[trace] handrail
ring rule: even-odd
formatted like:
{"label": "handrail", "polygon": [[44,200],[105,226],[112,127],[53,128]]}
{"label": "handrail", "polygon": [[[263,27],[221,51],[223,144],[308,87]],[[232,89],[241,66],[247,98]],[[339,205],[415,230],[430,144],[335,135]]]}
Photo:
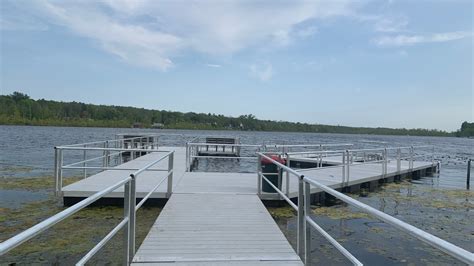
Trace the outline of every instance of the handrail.
{"label": "handrail", "polygon": [[358,201],[316,181],[306,177],[303,180],[308,183],[315,186],[350,205],[356,207],[369,214],[385,222],[394,226],[399,229],[448,254],[466,263],[470,264],[474,264],[474,254],[455,245],[422,230],[407,223],[393,217],[370,206]]}
{"label": "handrail", "polygon": [[[120,157],[116,159],[116,164],[118,159],[122,162],[122,155],[126,152],[131,153],[132,160],[135,156],[135,153],[168,153],[168,150],[158,150],[153,143],[145,142],[141,143],[140,148],[108,147],[111,142],[118,140],[106,140],[108,141],[96,142],[94,143],[103,143],[105,147],[88,147],[84,144],[78,144],[59,146],[54,147],[55,151],[55,194],[60,195],[62,188],[63,170],[83,170],[84,179],[87,177],[87,170],[116,170],[116,169],[109,167],[110,159],[117,155]],[[83,151],[83,160],[71,163],[67,165],[63,165],[63,153],[66,151]],[[86,151],[102,151],[104,155],[86,159]],[[102,167],[94,166],[87,166],[87,163],[102,159]],[[131,140],[144,137],[135,137],[133,138],[119,139],[122,140]],[[123,145],[114,145],[118,147]],[[127,169],[130,170],[137,170],[135,169]],[[83,166],[76,166],[81,164]],[[125,168],[120,170],[126,170]],[[82,145],[84,146],[77,146]]]}
{"label": "handrail", "polygon": [[[156,134],[148,134],[150,135],[144,134],[146,135],[138,136],[140,137],[124,138],[118,139],[106,140],[90,142],[73,144],[65,145],[61,145],[64,147],[73,147],[78,146],[91,145],[102,144],[106,142],[110,143],[115,142],[120,142],[126,140],[128,141],[129,140],[141,139],[149,137],[157,137],[160,135]],[[129,133],[132,134],[134,133]]]}
{"label": "handrail", "polygon": [[255,156],[215,156],[195,155],[191,155],[190,158],[206,158],[223,159],[256,159],[259,157]]}
{"label": "handrail", "polygon": [[[172,184],[174,159],[174,150],[170,152],[139,169],[122,180],[92,195],[68,208],[24,231],[0,243],[0,256],[3,255],[44,231],[93,203],[99,199],[120,187],[124,185],[124,217],[121,222],[117,225],[79,261],[76,265],[83,265],[88,261],[109,241],[124,227],[126,231],[124,234],[126,242],[124,260],[124,264],[129,264],[135,253],[135,218],[136,212],[159,186],[166,180],[168,180],[167,196],[170,197],[172,192]],[[166,158],[168,158],[168,172],[138,204],[136,206],[136,177],[151,167],[164,160]]]}
{"label": "handrail", "polygon": [[272,147],[276,148],[285,147],[329,147],[348,146],[352,146],[355,144],[345,143],[330,143],[326,144],[267,144],[263,146],[268,147]]}
{"label": "handrail", "polygon": [[[310,231],[308,225],[312,226],[316,230],[333,245],[347,258],[356,265],[362,265],[362,263],[355,258],[352,254],[341,245],[331,236],[326,232],[314,221],[309,221],[308,217],[305,213],[304,208],[309,209],[309,205],[303,201],[307,201],[303,191],[303,182],[304,176],[290,168],[276,161],[263,153],[256,153],[261,157],[268,159],[274,164],[282,168],[286,171],[298,177],[299,181],[299,186],[298,205],[294,204],[284,193],[271,182],[259,171],[258,175],[259,179],[262,178],[295,210],[297,211],[298,215],[297,251],[301,258],[305,253],[305,262],[308,263],[310,250],[308,244],[310,240]],[[261,187],[259,182],[259,195]]]}
{"label": "handrail", "polygon": [[[311,185],[315,186],[327,193],[343,201],[352,206],[356,207],[369,214],[385,222],[394,226],[398,229],[413,236],[437,249],[442,251],[451,256],[470,265],[474,263],[474,254],[453,244],[424,231],[365,204],[358,201],[314,180],[304,176],[287,166],[262,153],[256,153],[260,156],[264,157],[279,167],[288,172],[299,177],[298,198],[298,232],[302,231],[302,218],[305,225],[309,224],[314,227],[314,225],[310,220],[309,214],[310,196],[311,195],[310,188]],[[300,237],[304,237],[305,243],[305,262],[309,261],[309,250],[310,240],[309,233],[307,230],[305,234],[301,235],[298,233],[298,244],[301,240]],[[306,202],[303,210],[300,206],[302,197],[304,197]],[[358,264],[356,262],[351,260],[354,264]],[[300,249],[298,248],[299,253],[301,257]],[[304,212],[303,216],[300,212]]]}
{"label": "handrail", "polygon": [[188,145],[191,146],[215,146],[224,147],[222,146],[229,147],[260,147],[263,145],[251,144],[228,144],[210,143],[193,143],[189,142]]}
{"label": "handrail", "polygon": [[18,246],[49,228],[91,204],[100,198],[109,193],[120,187],[131,180],[131,176],[124,179],[92,195],[85,199],[62,211],[53,216],[18,234],[6,240],[0,244],[0,256],[5,254],[14,248]]}
{"label": "handrail", "polygon": [[143,152],[170,152],[166,150],[148,149],[126,148],[111,148],[91,147],[76,147],[60,146],[56,146],[55,148],[63,150],[81,150],[100,151],[123,151],[130,152],[128,151]]}

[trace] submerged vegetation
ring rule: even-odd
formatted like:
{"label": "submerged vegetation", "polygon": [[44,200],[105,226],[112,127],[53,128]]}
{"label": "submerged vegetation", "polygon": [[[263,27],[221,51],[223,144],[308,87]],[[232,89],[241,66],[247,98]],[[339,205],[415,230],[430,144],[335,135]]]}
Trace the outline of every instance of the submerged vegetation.
{"label": "submerged vegetation", "polygon": [[[5,190],[26,190],[30,191],[43,190],[52,190],[54,186],[54,177],[48,176],[43,177],[25,178],[2,178],[0,184],[0,189]],[[65,186],[74,183],[82,178],[76,177],[67,177],[63,179],[63,185]]]}
{"label": "submerged vegetation", "polygon": [[[13,250],[2,257],[2,263],[26,265],[37,264],[57,265],[62,264],[67,265],[75,263],[99,241],[116,225],[123,219],[123,207],[107,206],[105,207],[89,207],[80,211],[69,218],[55,225],[51,228]],[[0,207],[0,242],[5,240],[65,209],[60,199],[53,197],[51,192],[53,177],[39,177],[37,178],[2,178],[0,185],[0,190],[4,191],[15,190],[21,190],[45,194],[45,199],[32,202],[23,202],[20,207],[4,206]],[[116,265],[121,264],[122,256],[118,256],[123,248],[123,236],[121,231],[103,250],[92,259],[92,264],[111,264]],[[158,215],[161,209],[157,207],[149,207],[143,206],[137,213],[137,246],[141,243]],[[65,178],[65,184],[72,183],[79,178]],[[69,248],[64,249],[65,245]]]}
{"label": "submerged vegetation", "polygon": [[187,113],[130,107],[87,104],[78,102],[63,102],[41,99],[37,100],[31,99],[28,95],[18,92],[9,95],[0,95],[0,124],[13,125],[69,126],[94,127],[129,127],[133,125],[141,127],[150,127],[154,124],[164,128],[177,129],[235,130],[270,131],[303,132],[330,133],[369,134],[394,135],[452,136],[454,134],[443,131],[423,129],[406,129],[355,127],[301,123],[297,122],[275,121],[257,119],[253,114],[230,117],[221,115],[189,112]]}

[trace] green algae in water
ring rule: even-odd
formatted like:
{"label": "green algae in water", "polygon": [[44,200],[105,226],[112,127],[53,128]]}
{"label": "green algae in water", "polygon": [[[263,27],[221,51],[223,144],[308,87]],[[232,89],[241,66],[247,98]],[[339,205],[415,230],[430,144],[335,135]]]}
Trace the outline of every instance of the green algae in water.
{"label": "green algae in water", "polygon": [[[59,223],[32,239],[19,246],[2,257],[2,263],[10,264],[14,263],[23,265],[38,264],[74,264],[94,246],[123,219],[123,207],[103,206],[105,207],[88,207]],[[38,178],[7,178],[5,182],[0,182],[1,189],[18,189],[28,191],[39,191],[45,193],[47,199],[23,204],[18,208],[0,208],[0,242],[5,240],[31,227],[65,209],[62,204],[61,200],[52,196],[50,191],[54,182],[51,177],[40,177]],[[121,231],[93,259],[92,264],[121,264],[122,260],[123,240],[123,235]],[[160,208],[143,206],[137,213],[136,241],[137,246],[142,242],[161,210]],[[64,184],[73,183],[81,178],[66,178]]]}
{"label": "green algae in water", "polygon": [[[54,177],[50,176],[42,176],[44,177],[24,178],[8,178],[6,177],[0,178],[0,189],[9,190],[27,190],[31,191],[42,190],[52,190],[54,187]],[[63,186],[65,186],[77,182],[83,178],[77,177],[64,177],[63,180]]]}
{"label": "green algae in water", "polygon": [[[76,262],[108,233],[116,225],[123,219],[123,207],[90,207],[80,211],[69,218],[57,224],[43,233],[13,250],[1,259],[8,263],[31,264],[40,263],[55,264],[53,263],[70,264]],[[53,199],[29,204],[23,208],[14,210],[2,209],[2,215],[6,218],[0,222],[0,242],[28,228],[64,209],[60,204]],[[137,246],[142,242],[159,213],[162,209],[154,207],[142,207],[137,213]],[[121,232],[110,241],[103,252],[104,256],[96,255],[94,260],[101,264],[106,263],[117,264],[121,262],[123,246],[123,236]]]}
{"label": "green algae in water", "polygon": [[330,207],[320,207],[312,208],[313,215],[314,214],[318,216],[324,216],[334,220],[345,219],[356,219],[369,218],[369,215],[365,213],[354,211],[347,207],[341,206],[334,206]]}
{"label": "green algae in water", "polygon": [[285,206],[283,207],[267,207],[267,209],[274,219],[291,218],[296,216],[295,212],[293,208],[289,206]]}

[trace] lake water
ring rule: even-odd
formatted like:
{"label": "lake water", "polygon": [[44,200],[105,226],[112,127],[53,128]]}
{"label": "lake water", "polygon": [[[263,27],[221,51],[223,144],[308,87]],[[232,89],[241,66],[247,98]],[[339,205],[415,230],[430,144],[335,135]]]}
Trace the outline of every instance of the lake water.
{"label": "lake water", "polygon": [[[41,127],[15,126],[0,126],[0,178],[17,178],[51,176],[53,172],[54,157],[53,146],[111,139],[118,133],[130,133],[147,132],[164,134],[160,139],[160,145],[183,145],[194,137],[214,135],[239,137],[242,143],[251,144],[266,144],[353,143],[355,148],[369,148],[417,145],[434,145],[436,149],[420,150],[421,160],[429,161],[433,159],[441,161],[441,174],[436,177],[427,177],[409,182],[389,185],[358,199],[367,204],[471,251],[474,238],[474,229],[472,225],[472,192],[465,192],[467,159],[474,158],[474,139],[430,137],[359,135],[268,132],[215,131],[125,129],[103,128]],[[365,264],[374,265],[452,265],[459,262],[388,225],[370,217],[346,216],[350,213],[360,213],[351,208],[341,204],[327,208],[328,213],[314,213],[313,219]],[[35,223],[29,221],[32,215],[36,224],[51,214],[47,214],[58,209],[56,201],[51,198],[51,189],[35,191],[20,189],[8,189],[0,190],[0,217],[3,210],[16,223],[24,223],[24,229]],[[87,238],[88,243],[84,250],[75,253],[47,250],[42,249],[41,253],[18,253],[6,258],[8,262],[16,262],[21,264],[42,263],[60,263],[75,262],[98,241],[96,235],[94,241]],[[316,232],[312,232],[312,263],[319,265],[347,265],[347,261]],[[237,160],[227,160],[223,165],[221,160],[203,160],[199,165],[200,171],[232,171],[253,172],[256,167],[255,161]],[[294,215],[286,218],[275,218],[278,224],[290,242],[295,246],[296,219]],[[33,244],[46,243],[63,238],[61,228],[49,230],[51,234],[43,239],[33,240]],[[2,223],[0,218],[0,241],[12,236],[12,232],[18,233],[17,229],[6,226],[11,222],[7,219]],[[116,255],[115,251],[121,249],[119,240],[114,242],[108,256],[96,256],[99,264],[105,264]],[[24,216],[23,204],[32,208],[29,204],[36,201],[46,208],[34,214]],[[120,219],[122,210],[115,210],[117,217],[109,215],[102,220],[94,215],[86,216],[92,224],[102,224],[112,218]],[[153,222],[159,210],[151,210],[148,218],[140,216],[139,220],[147,222],[149,227]],[[98,235],[103,235],[111,229],[95,228]],[[73,225],[65,224],[66,229]],[[314,210],[324,210],[319,207]]]}
{"label": "lake water", "polygon": [[[0,176],[7,177],[19,177],[51,175],[53,173],[54,157],[53,146],[110,139],[119,133],[133,133],[144,132],[164,134],[160,139],[160,145],[184,146],[186,142],[197,136],[204,136],[215,135],[239,137],[242,143],[249,144],[297,144],[320,143],[353,143],[355,148],[367,148],[390,147],[418,145],[435,145],[434,154],[431,149],[418,151],[423,155],[420,159],[428,161],[432,159],[441,161],[442,170],[439,178],[431,179],[421,179],[428,185],[438,187],[465,188],[467,165],[467,158],[474,158],[474,139],[438,137],[390,136],[368,135],[331,134],[303,133],[224,131],[175,130],[130,129],[116,128],[84,128],[61,127],[0,126]],[[200,170],[235,170],[243,172],[255,171],[256,163],[243,160],[224,165],[219,162],[215,163],[211,160],[200,164]]]}

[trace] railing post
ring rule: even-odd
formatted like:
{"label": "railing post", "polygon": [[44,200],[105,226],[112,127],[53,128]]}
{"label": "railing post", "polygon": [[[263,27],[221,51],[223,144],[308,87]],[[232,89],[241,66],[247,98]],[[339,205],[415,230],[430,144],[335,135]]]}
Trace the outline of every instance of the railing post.
{"label": "railing post", "polygon": [[108,150],[109,148],[109,143],[110,142],[106,141],[106,149],[108,149],[104,152],[106,152],[106,158],[105,156],[106,162],[106,167],[109,167],[110,163],[110,151]]}
{"label": "railing post", "polygon": [[298,211],[297,215],[298,219],[297,232],[297,251],[300,258],[303,258],[304,248],[304,238],[305,234],[304,229],[305,216],[304,209],[304,180],[303,182],[304,177],[303,175],[299,177],[298,192]]}
{"label": "railing post", "polygon": [[106,141],[105,141],[102,146],[103,150],[102,155],[102,167],[106,167],[106,149],[105,151],[106,147]]}
{"label": "railing post", "polygon": [[431,155],[432,163],[434,166],[435,160],[435,155],[434,154],[435,150],[435,146],[433,144],[432,149],[432,154]]}
{"label": "railing post", "polygon": [[189,148],[189,144],[187,141],[186,146],[186,171],[189,172],[190,170],[190,165],[189,160],[190,162],[189,158],[190,154]]}
{"label": "railing post", "polygon": [[62,192],[63,176],[63,172],[62,168],[63,164],[63,150],[61,149],[59,149],[59,155],[58,153],[59,158],[58,165],[58,196],[60,196]]}
{"label": "railing post", "polygon": [[346,160],[347,166],[346,173],[347,171],[346,178],[346,186],[350,185],[349,184],[350,172],[350,160],[351,162],[350,156],[351,156],[349,151],[347,149],[346,154],[347,158]]}
{"label": "railing post", "polygon": [[382,151],[381,156],[381,160],[377,159],[379,158],[376,159],[377,163],[381,161],[381,176],[382,178],[385,177],[384,172],[385,174],[384,166],[385,168],[384,161],[385,156],[384,151]]}
{"label": "railing post", "polygon": [[[286,171],[286,191],[285,191],[287,196],[289,196],[289,192],[290,180],[289,182],[290,175],[289,171]],[[290,156],[287,152],[286,157],[287,161],[286,162],[287,167],[290,168]]]}
{"label": "railing post", "polygon": [[311,207],[311,201],[310,184],[306,182],[304,182],[304,207],[305,211],[304,216],[304,226],[305,234],[304,238],[305,248],[304,254],[305,252],[304,261],[305,265],[309,265],[311,260],[311,228],[309,224],[306,219],[310,216],[311,210],[310,205]]}
{"label": "railing post", "polygon": [[468,161],[467,170],[467,174],[466,187],[468,191],[470,188],[470,177],[471,163],[472,159],[469,159]]}
{"label": "railing post", "polygon": [[387,156],[387,150],[388,149],[384,148],[384,154],[383,158],[384,158],[383,162],[384,166],[384,176],[386,176],[388,171],[387,166],[388,161]]}
{"label": "railing post", "polygon": [[261,198],[262,186],[262,176],[261,178],[262,170],[262,166],[261,161],[262,157],[259,153],[258,155],[257,162],[257,192],[259,197]]}
{"label": "railing post", "polygon": [[[85,161],[87,157],[86,150],[87,149],[84,149],[83,152],[83,168],[84,166],[83,173],[83,178],[85,179],[87,176],[87,169],[85,168],[87,165],[87,163]],[[86,148],[86,145],[85,145],[82,147]]]}
{"label": "railing post", "polygon": [[55,168],[54,175],[54,182],[55,196],[58,196],[59,188],[58,190],[59,182],[59,164],[58,160],[59,160],[58,152],[58,148],[56,147],[54,147],[54,157],[55,155],[54,164],[54,170]]}
{"label": "railing post", "polygon": [[323,158],[322,154],[324,153],[322,153],[323,147],[322,149],[322,144],[320,144],[319,147],[319,152],[320,150],[319,157],[319,166],[317,167],[322,167],[322,158]]}
{"label": "railing post", "polygon": [[136,214],[135,210],[136,202],[136,179],[135,175],[131,174],[130,186],[129,207],[129,230],[128,234],[129,234],[128,238],[129,242],[128,241],[129,255],[129,264],[133,258],[135,254],[135,235],[136,223],[135,218]]}
{"label": "railing post", "polygon": [[401,170],[401,149],[399,148],[397,148],[397,172],[399,173]]}
{"label": "railing post", "polygon": [[173,175],[174,157],[174,151],[168,155],[168,171],[167,190],[167,198],[170,198],[172,194],[173,179]]}
{"label": "railing post", "polygon": [[410,152],[409,159],[409,169],[412,170],[413,168],[413,162],[414,150],[413,146],[411,146],[409,152]]}
{"label": "railing post", "polygon": [[132,207],[130,204],[131,193],[130,184],[131,180],[124,184],[124,217],[128,218],[128,221],[126,226],[124,226],[124,259],[124,265],[129,265],[131,261],[130,254],[130,242],[131,244],[130,237],[130,224],[131,226],[130,219],[130,210]]}
{"label": "railing post", "polygon": [[342,178],[341,187],[344,187],[346,171],[346,155],[345,150],[342,155]]}

